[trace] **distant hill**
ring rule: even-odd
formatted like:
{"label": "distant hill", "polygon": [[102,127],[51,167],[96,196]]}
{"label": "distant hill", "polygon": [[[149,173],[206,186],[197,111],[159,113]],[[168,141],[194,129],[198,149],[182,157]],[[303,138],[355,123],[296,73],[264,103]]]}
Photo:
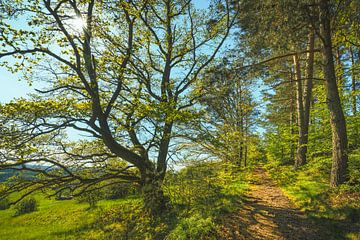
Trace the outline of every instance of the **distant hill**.
{"label": "distant hill", "polygon": [[[21,174],[26,178],[31,178],[36,174],[33,172],[24,170],[22,171],[17,170],[13,169],[3,169],[5,170],[0,170],[0,182],[4,182],[5,181],[10,177]],[[40,169],[44,169],[48,167],[47,166],[35,165],[30,165],[32,166],[28,166],[28,167]],[[17,167],[20,169],[21,169],[21,167]]]}
{"label": "distant hill", "polygon": [[16,170],[11,169],[7,169],[5,170],[0,170],[0,182],[4,182],[5,181],[10,177],[16,174]]}

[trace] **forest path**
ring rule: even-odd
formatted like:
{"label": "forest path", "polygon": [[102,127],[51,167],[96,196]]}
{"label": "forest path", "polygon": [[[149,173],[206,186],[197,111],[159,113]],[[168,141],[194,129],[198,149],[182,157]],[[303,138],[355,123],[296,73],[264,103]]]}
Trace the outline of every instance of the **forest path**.
{"label": "forest path", "polygon": [[307,239],[311,240],[320,239],[329,239],[328,231],[311,220],[306,217],[304,213],[300,212],[290,200],[286,197],[282,191],[270,178],[262,168],[258,168],[254,170],[254,181],[251,183],[250,190],[246,195],[241,207],[237,212],[224,217],[221,232],[221,239],[244,239],[249,240],[253,239],[270,240],[283,240],[288,239],[295,240],[299,239],[303,240]]}

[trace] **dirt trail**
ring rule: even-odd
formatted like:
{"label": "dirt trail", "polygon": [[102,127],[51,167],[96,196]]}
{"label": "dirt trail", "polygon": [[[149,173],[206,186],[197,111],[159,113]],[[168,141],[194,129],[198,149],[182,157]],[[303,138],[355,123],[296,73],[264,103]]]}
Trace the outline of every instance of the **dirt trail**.
{"label": "dirt trail", "polygon": [[309,219],[295,207],[293,203],[285,196],[281,190],[268,176],[263,169],[259,168],[254,171],[254,182],[251,186],[250,190],[245,199],[240,210],[236,213],[225,217],[221,231],[223,235],[220,239],[233,239],[240,240],[244,239],[249,240],[253,239],[270,240],[287,240],[326,239],[330,239],[326,235],[326,229],[322,229]]}

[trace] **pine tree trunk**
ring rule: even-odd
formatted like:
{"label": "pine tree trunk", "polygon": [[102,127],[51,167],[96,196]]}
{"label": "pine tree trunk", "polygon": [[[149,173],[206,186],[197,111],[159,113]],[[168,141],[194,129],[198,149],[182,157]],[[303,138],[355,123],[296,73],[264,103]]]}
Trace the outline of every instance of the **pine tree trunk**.
{"label": "pine tree trunk", "polygon": [[304,130],[303,128],[304,134],[304,149],[305,155],[306,157],[308,146],[307,148],[309,133],[310,113],[311,99],[312,95],[313,79],[314,56],[314,46],[315,36],[313,31],[312,30],[309,34],[308,39],[309,43],[308,44],[308,50],[306,68],[306,76],[304,90],[304,94],[303,98],[304,104]]}
{"label": "pine tree trunk", "polygon": [[242,86],[239,78],[238,82],[236,91],[237,91],[236,105],[237,111],[237,117],[239,121],[237,123],[237,131],[240,132],[239,152],[239,166],[241,166],[242,161],[243,163],[244,155],[244,114],[242,102]]}
{"label": "pine tree trunk", "polygon": [[343,68],[343,64],[341,60],[342,56],[341,50],[338,46],[336,49],[336,58],[335,56],[336,61],[336,65],[335,69],[336,75],[338,86],[341,90],[344,86],[344,79],[343,72],[344,72]]}
{"label": "pine tree trunk", "polygon": [[[357,95],[356,90],[357,92],[356,83],[358,76],[356,73],[356,65],[357,61],[356,61],[352,47],[350,47],[349,50],[351,61],[351,100],[352,112],[353,116],[357,116],[358,112],[357,111]],[[356,127],[354,136],[355,140],[353,146],[348,146],[352,148],[356,148],[358,147],[360,142],[359,129],[357,128]],[[358,59],[359,61],[360,53],[360,49],[358,52]]]}
{"label": "pine tree trunk", "polygon": [[356,92],[356,82],[355,65],[354,54],[351,46],[349,49],[351,60],[351,73],[352,85],[351,83],[352,89],[351,93],[352,95],[352,101],[351,99],[352,105],[352,112],[354,116],[357,114],[357,109]]}
{"label": "pine tree trunk", "polygon": [[293,57],[294,62],[295,74],[296,87],[297,97],[296,101],[297,103],[298,125],[299,131],[298,141],[298,145],[295,162],[295,167],[297,168],[305,164],[306,162],[306,150],[305,145],[306,147],[305,130],[304,114],[303,101],[303,97],[302,90],[303,92],[302,86],[301,69],[298,55],[296,53]]}
{"label": "pine tree trunk", "polygon": [[248,166],[247,165],[247,155],[248,149],[247,145],[245,145],[244,156],[244,167]]}
{"label": "pine tree trunk", "polygon": [[347,139],[346,124],[337,86],[332,45],[330,19],[330,8],[328,0],[320,0],[320,22],[321,24],[320,35],[323,45],[322,53],[323,57],[325,83],[328,107],[330,112],[330,122],[332,130],[332,164],[330,184],[332,187],[336,187],[345,182],[347,178],[348,145]]}
{"label": "pine tree trunk", "polygon": [[293,104],[292,100],[291,102],[291,106],[290,115],[289,121],[290,119],[290,138],[291,136],[290,145],[290,158],[291,162],[294,161],[295,157],[295,145],[293,139],[293,135],[294,137],[295,131],[293,125],[294,121]]}
{"label": "pine tree trunk", "polygon": [[[295,121],[294,118],[294,100],[293,95],[291,95],[290,104],[290,113],[289,117],[290,135],[291,139],[290,140],[290,157],[291,163],[295,158],[295,148],[293,140],[293,137],[295,133],[294,128],[293,126]],[[290,81],[291,85],[292,85],[293,79],[293,74],[291,70]],[[292,89],[293,86],[291,86]]]}
{"label": "pine tree trunk", "polygon": [[241,166],[241,164],[243,161],[243,143],[241,140],[239,144],[240,145],[239,150],[239,166]]}
{"label": "pine tree trunk", "polygon": [[248,119],[246,115],[244,118],[245,122],[244,120],[244,135],[243,133],[244,141],[244,167],[248,166],[247,165],[247,161],[248,149],[248,144],[249,144],[247,140],[248,134]]}
{"label": "pine tree trunk", "polygon": [[240,135],[241,133],[240,139],[241,137],[240,144],[240,150],[239,154],[240,162],[243,162],[244,160],[244,150],[246,142],[244,142],[244,134],[243,132],[244,130],[242,126],[243,126],[243,120],[241,120]]}

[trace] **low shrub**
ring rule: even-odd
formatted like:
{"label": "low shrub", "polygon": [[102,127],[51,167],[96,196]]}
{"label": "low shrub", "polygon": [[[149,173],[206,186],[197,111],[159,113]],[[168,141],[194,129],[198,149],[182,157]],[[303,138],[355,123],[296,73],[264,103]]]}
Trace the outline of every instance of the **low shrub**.
{"label": "low shrub", "polygon": [[132,185],[128,183],[117,183],[119,184],[114,184],[109,186],[104,189],[104,198],[108,200],[116,199],[120,199],[130,195],[138,193],[137,192],[137,188]]}
{"label": "low shrub", "polygon": [[10,207],[10,203],[8,199],[4,198],[6,199],[1,199],[0,202],[0,210],[5,210],[9,208]]}
{"label": "low shrub", "polygon": [[144,212],[143,204],[140,198],[134,199],[129,198],[122,203],[121,205],[115,206],[109,209],[99,209],[99,217],[95,223],[95,225],[101,228],[105,235],[104,239],[114,240],[121,239],[132,239],[136,240],[151,239],[164,239],[166,234],[168,233],[168,223],[163,221],[170,218],[170,215],[163,218],[159,218],[151,217],[145,210]]}
{"label": "low shrub", "polygon": [[78,203],[88,203],[90,208],[94,208],[98,205],[97,204],[98,201],[103,199],[103,193],[99,190],[95,190],[91,191],[85,192],[78,196],[77,199]]}
{"label": "low shrub", "polygon": [[20,215],[36,211],[37,209],[38,204],[36,200],[37,199],[32,198],[28,198],[23,200],[22,201],[15,205],[15,215]]}
{"label": "low shrub", "polygon": [[199,214],[195,214],[189,217],[181,219],[180,223],[176,227],[167,237],[166,239],[171,240],[183,240],[212,239],[216,239],[216,225],[210,217],[205,218]]}

